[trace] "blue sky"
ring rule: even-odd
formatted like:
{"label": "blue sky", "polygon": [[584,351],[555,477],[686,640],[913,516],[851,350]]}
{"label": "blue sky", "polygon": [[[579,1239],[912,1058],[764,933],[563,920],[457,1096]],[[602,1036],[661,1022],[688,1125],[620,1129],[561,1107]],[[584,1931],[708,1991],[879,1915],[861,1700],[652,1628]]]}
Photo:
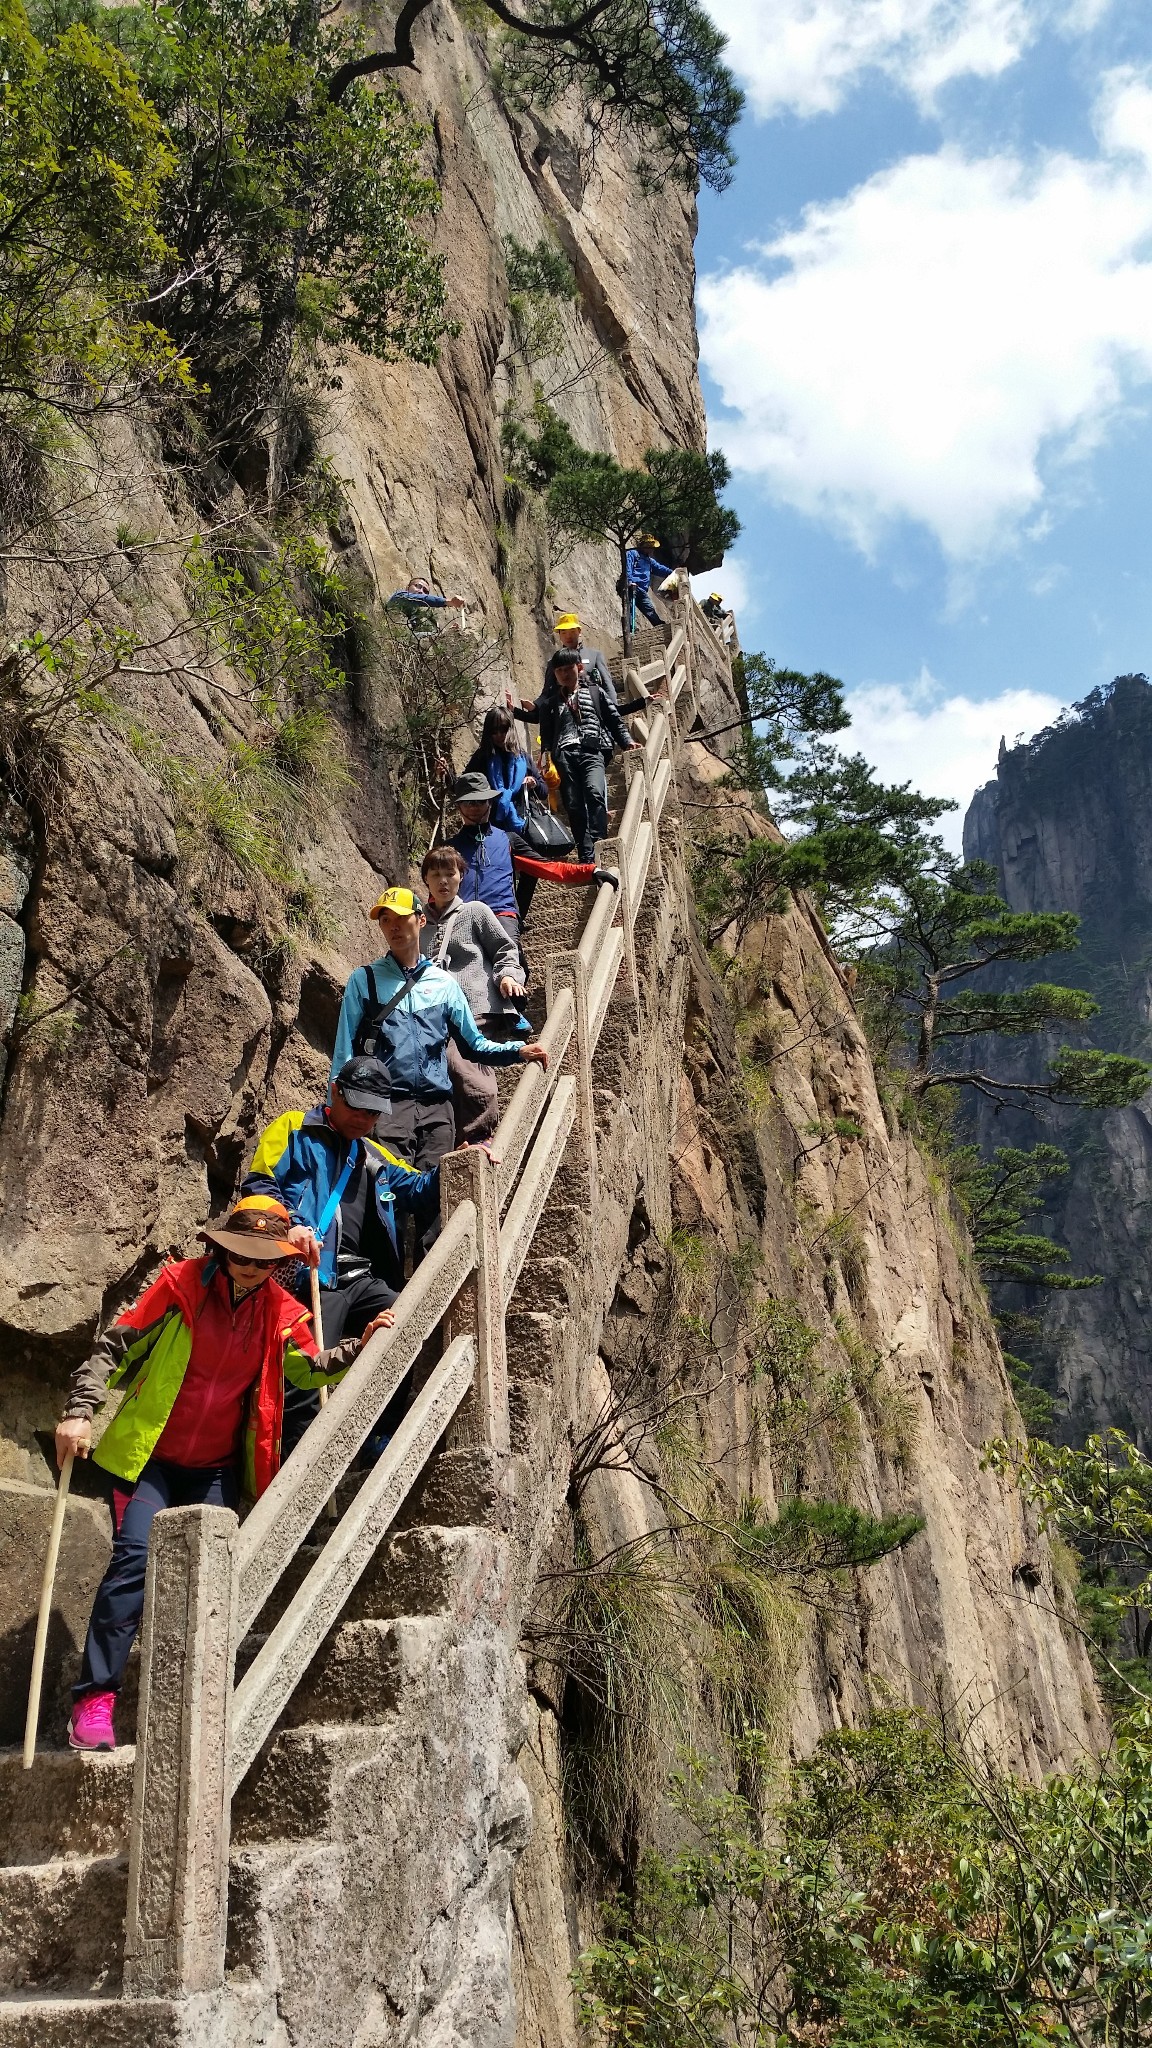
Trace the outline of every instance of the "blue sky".
{"label": "blue sky", "polygon": [[704,580],[737,601],[742,638],[789,666],[826,669],[844,679],[855,716],[851,738],[887,774],[963,801],[993,770],[999,737],[1032,731],[1114,673],[1152,668],[1152,10],[1145,0],[708,0],[750,103],[737,136],[739,170],[726,195],[702,194],[698,255],[702,369],[714,443],[728,454],[744,532],[723,572]]}

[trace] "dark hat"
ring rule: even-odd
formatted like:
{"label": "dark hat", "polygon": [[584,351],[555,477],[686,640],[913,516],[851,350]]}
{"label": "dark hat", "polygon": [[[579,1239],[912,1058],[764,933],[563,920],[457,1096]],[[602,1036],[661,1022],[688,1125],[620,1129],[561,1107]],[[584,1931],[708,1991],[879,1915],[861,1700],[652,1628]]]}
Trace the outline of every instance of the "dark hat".
{"label": "dark hat", "polygon": [[391,1107],[391,1084],[387,1066],[378,1059],[365,1055],[350,1058],[335,1076],[333,1085],[338,1087],[347,1107],[359,1110],[385,1112]]}
{"label": "dark hat", "polygon": [[455,782],[454,796],[456,804],[489,802],[497,800],[499,792],[492,788],[484,774],[476,771],[461,774]]}
{"label": "dark hat", "polygon": [[255,1195],[241,1198],[220,1227],[202,1229],[200,1237],[220,1250],[233,1252],[240,1257],[271,1264],[300,1257],[299,1250],[288,1241],[286,1233],[291,1226],[291,1215],[283,1204],[268,1196]]}

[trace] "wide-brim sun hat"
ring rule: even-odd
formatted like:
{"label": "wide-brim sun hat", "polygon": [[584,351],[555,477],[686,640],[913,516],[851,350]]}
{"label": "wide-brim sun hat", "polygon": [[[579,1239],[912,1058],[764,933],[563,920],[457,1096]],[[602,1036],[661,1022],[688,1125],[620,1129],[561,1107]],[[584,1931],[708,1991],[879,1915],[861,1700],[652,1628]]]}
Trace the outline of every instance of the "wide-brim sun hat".
{"label": "wide-brim sun hat", "polygon": [[383,911],[390,911],[402,916],[418,915],[424,913],[424,903],[411,888],[395,886],[384,891],[369,911],[369,918],[378,922]]}
{"label": "wide-brim sun hat", "polygon": [[290,1212],[271,1196],[249,1196],[239,1200],[219,1227],[206,1227],[199,1232],[200,1237],[215,1248],[254,1261],[271,1264],[300,1257],[299,1249],[288,1240],[286,1233],[291,1226]]}
{"label": "wide-brim sun hat", "polygon": [[455,804],[494,802],[500,793],[492,787],[484,774],[475,771],[462,774],[456,780],[454,791]]}

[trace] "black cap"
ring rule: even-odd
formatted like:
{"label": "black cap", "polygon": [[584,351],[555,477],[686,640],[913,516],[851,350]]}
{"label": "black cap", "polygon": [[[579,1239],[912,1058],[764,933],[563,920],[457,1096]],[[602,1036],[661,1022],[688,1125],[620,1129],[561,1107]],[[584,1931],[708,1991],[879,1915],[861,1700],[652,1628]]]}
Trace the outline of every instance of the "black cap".
{"label": "black cap", "polygon": [[385,1112],[391,1107],[391,1083],[387,1067],[378,1059],[368,1056],[357,1056],[347,1061],[333,1080],[350,1109]]}

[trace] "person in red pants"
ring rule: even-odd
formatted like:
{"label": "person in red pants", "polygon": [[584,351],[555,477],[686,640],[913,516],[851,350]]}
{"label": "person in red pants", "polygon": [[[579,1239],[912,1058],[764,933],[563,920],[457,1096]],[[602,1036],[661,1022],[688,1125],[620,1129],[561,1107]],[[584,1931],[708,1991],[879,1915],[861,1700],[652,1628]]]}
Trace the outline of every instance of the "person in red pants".
{"label": "person in red pants", "polygon": [[285,1378],[297,1386],[318,1386],[342,1377],[372,1333],[393,1323],[392,1312],[379,1314],[360,1337],[318,1354],[307,1309],[280,1286],[276,1269],[300,1255],[303,1236],[280,1201],[253,1195],[237,1203],[223,1225],[201,1231],[208,1253],[168,1265],[134,1305],[101,1335],[89,1359],[75,1370],[66,1414],[56,1430],[57,1459],[90,1455],[91,1418],[110,1385],[122,1386],[126,1395],[92,1455],[111,1480],[115,1536],[111,1558],[94,1601],[68,1733],[71,1747],[96,1751],[115,1748],[113,1708],[143,1609],[148,1540],[155,1513],[169,1507],[205,1504],[236,1508],[242,1491],[257,1498],[279,1470]]}

